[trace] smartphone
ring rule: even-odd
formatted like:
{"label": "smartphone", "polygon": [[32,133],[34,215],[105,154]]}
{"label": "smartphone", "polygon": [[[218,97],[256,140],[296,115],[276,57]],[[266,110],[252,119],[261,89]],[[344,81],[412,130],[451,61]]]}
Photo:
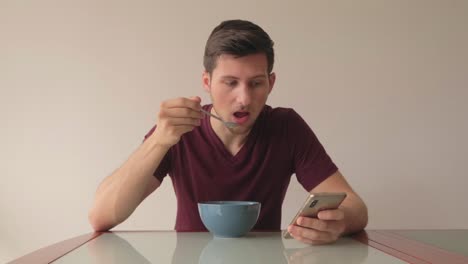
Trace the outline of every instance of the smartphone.
{"label": "smartphone", "polygon": [[[313,217],[317,217],[318,212],[323,211],[321,210],[337,209],[342,202],[346,197],[346,193],[342,192],[337,193],[313,193],[308,196],[305,202],[291,222],[290,225],[295,224],[299,216]],[[288,239],[292,237],[288,231],[284,229],[283,233],[283,237]]]}

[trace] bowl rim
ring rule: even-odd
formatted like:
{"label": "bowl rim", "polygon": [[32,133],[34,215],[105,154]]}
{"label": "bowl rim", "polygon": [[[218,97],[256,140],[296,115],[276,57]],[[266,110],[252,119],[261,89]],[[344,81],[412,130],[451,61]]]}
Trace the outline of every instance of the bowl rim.
{"label": "bowl rim", "polygon": [[259,205],[262,203],[255,201],[227,201],[221,200],[219,201],[212,201],[198,202],[199,205],[216,206],[238,206],[255,205]]}

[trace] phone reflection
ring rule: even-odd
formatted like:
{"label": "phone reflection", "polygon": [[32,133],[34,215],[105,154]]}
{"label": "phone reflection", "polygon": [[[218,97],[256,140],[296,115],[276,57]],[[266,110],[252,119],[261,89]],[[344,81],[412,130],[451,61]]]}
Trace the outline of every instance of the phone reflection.
{"label": "phone reflection", "polygon": [[339,263],[358,264],[363,263],[367,260],[368,254],[368,246],[349,238],[342,238],[333,244],[327,245],[307,246],[303,248],[288,248],[283,251],[284,255],[288,262],[288,264],[311,264],[318,263],[322,264],[333,263]]}
{"label": "phone reflection", "polygon": [[99,239],[94,239],[90,241],[86,244],[88,251],[92,258],[93,263],[113,263],[117,264],[132,263],[143,263],[141,264],[152,263],[138,252],[129,242],[117,235],[113,233],[107,233],[99,237]]}

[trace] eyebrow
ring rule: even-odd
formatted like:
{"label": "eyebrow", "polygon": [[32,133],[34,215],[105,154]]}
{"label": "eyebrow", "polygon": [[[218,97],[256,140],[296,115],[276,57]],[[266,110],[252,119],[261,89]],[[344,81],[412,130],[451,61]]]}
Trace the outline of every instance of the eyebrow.
{"label": "eyebrow", "polygon": [[[228,75],[225,75],[220,77],[222,79],[234,79],[238,80],[239,78],[235,76]],[[262,78],[267,79],[267,78],[264,74],[260,74],[249,78],[249,79],[253,79]]]}

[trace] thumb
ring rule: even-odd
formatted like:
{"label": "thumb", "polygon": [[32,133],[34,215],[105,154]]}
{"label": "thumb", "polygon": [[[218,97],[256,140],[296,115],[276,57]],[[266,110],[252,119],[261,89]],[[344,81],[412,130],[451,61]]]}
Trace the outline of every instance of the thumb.
{"label": "thumb", "polygon": [[201,103],[201,98],[198,96],[193,96],[188,99],[193,100],[199,103]]}

